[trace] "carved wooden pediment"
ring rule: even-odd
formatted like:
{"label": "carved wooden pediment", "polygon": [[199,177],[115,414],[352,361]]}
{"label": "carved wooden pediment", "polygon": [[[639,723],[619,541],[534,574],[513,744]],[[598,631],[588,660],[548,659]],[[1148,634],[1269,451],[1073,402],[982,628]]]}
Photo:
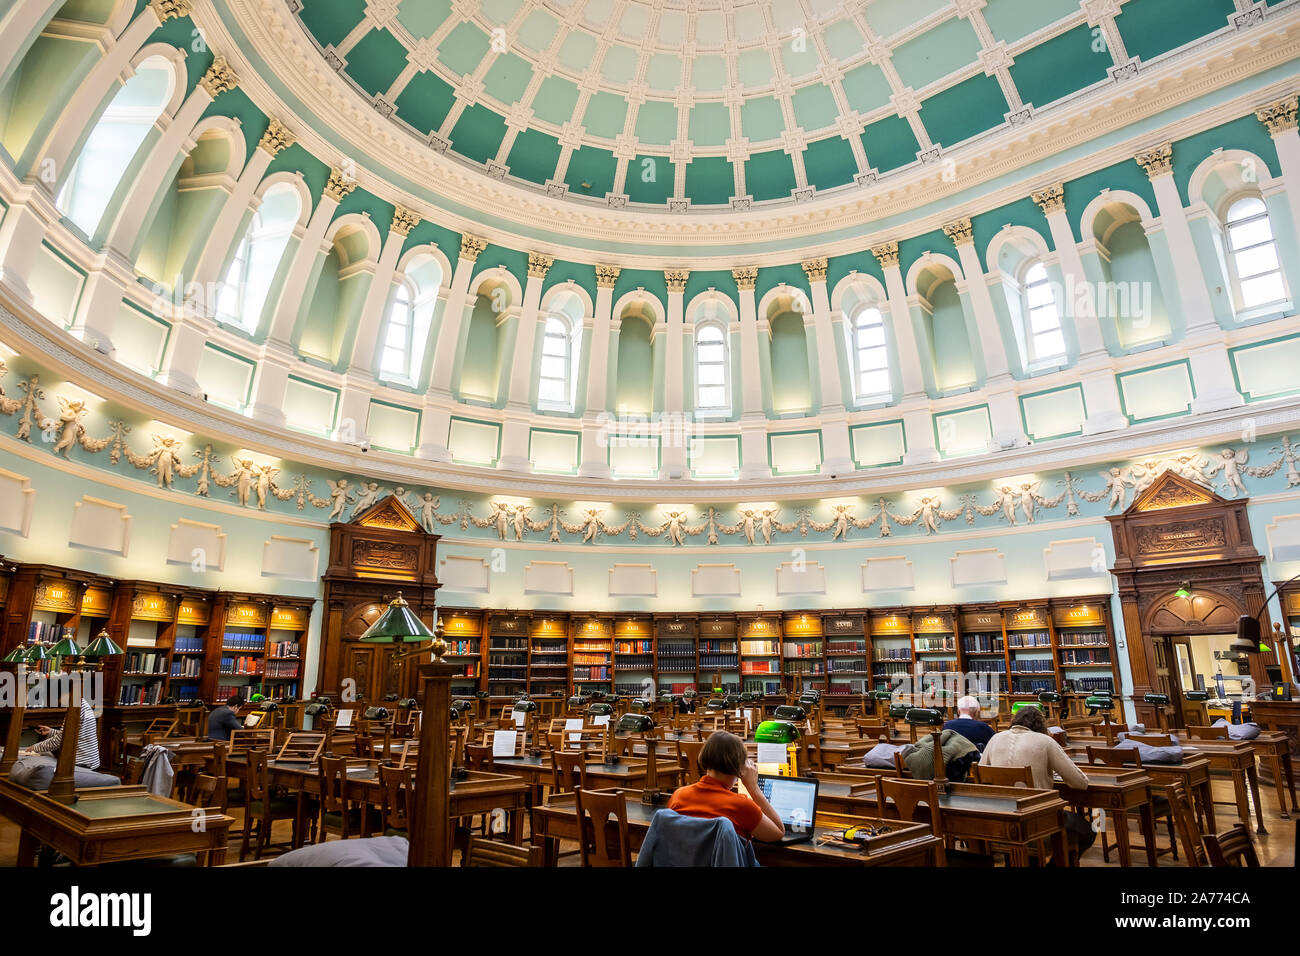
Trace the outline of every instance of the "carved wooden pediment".
{"label": "carved wooden pediment", "polygon": [[1204,628],[1208,631],[1220,631],[1234,626],[1243,609],[1226,596],[1198,589],[1190,597],[1171,596],[1148,611],[1147,622],[1148,628],[1161,631]]}
{"label": "carved wooden pediment", "polygon": [[376,503],[353,519],[350,523],[361,527],[372,528],[380,528],[403,531],[423,531],[420,523],[397,497],[389,495]]}
{"label": "carved wooden pediment", "polygon": [[1138,496],[1124,513],[1127,515],[1195,505],[1214,504],[1227,504],[1226,500],[1198,483],[1183,477],[1167,469],[1146,489]]}

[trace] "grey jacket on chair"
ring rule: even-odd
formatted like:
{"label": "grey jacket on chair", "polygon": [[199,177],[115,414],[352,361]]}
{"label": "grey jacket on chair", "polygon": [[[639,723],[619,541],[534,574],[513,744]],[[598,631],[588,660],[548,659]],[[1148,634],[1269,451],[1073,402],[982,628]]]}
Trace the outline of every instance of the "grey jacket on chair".
{"label": "grey jacket on chair", "polygon": [[171,756],[167,748],[151,743],[141,751],[141,758],[145,761],[141,781],[149,793],[164,797],[171,797],[174,780],[174,772],[171,765]]}
{"label": "grey jacket on chair", "polygon": [[686,816],[669,809],[661,809],[652,818],[650,828],[634,864],[639,867],[759,867],[752,844],[740,837],[728,818],[703,818]]}

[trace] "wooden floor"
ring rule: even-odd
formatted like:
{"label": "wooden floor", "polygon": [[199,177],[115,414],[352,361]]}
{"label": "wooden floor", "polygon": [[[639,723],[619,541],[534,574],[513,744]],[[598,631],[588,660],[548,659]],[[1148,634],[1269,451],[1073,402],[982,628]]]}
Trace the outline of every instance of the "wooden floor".
{"label": "wooden floor", "polygon": [[[1290,819],[1281,818],[1272,789],[1262,792],[1266,825],[1270,833],[1255,836],[1257,850],[1263,866],[1292,867],[1294,863],[1296,814]],[[1231,780],[1217,777],[1213,782],[1216,819],[1221,830],[1234,824],[1237,820]],[[13,867],[16,861],[19,832],[17,825],[0,818],[0,866]],[[242,811],[235,808],[230,812],[237,822],[232,826],[228,862],[237,861],[242,823]],[[1100,837],[1081,860],[1082,866],[1103,867]],[[271,833],[273,842],[288,842],[291,822],[286,820],[276,822]],[[1181,849],[1177,864],[1166,854],[1159,857],[1160,867],[1183,865]],[[560,866],[579,866],[578,854],[561,856]],[[1167,833],[1162,821],[1157,821],[1159,846],[1167,846]],[[1146,855],[1135,851],[1134,858],[1136,866],[1145,866]],[[1134,824],[1131,832],[1135,843],[1141,843],[1141,835]],[[1113,851],[1113,835],[1110,866],[1117,866],[1117,854]],[[577,849],[566,845],[561,850]]]}

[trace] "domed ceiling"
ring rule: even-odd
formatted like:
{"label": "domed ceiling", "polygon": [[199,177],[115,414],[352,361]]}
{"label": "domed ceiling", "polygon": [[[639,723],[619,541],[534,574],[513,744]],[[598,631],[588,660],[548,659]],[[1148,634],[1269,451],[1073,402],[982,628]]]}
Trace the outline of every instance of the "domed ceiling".
{"label": "domed ceiling", "polygon": [[326,61],[380,112],[437,151],[460,158],[490,175],[548,193],[603,205],[666,209],[729,208],[803,200],[831,190],[853,190],[921,161],[933,161],[971,138],[1030,119],[1036,111],[1112,83],[1113,72],[1225,28],[1236,7],[1228,0],[934,0],[291,0],[290,6]]}

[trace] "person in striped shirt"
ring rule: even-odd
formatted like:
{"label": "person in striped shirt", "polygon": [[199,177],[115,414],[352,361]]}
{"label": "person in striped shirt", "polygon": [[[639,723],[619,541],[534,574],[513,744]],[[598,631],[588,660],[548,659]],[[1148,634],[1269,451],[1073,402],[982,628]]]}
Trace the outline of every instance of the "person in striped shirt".
{"label": "person in striped shirt", "polygon": [[[78,736],[75,762],[77,766],[93,769],[98,769],[100,762],[97,734],[97,722],[93,707],[83,696],[80,706],[80,727]],[[63,742],[64,729],[60,728],[56,730],[46,726],[38,726],[36,731],[46,738],[31,747],[28,752],[38,754],[58,754]]]}

